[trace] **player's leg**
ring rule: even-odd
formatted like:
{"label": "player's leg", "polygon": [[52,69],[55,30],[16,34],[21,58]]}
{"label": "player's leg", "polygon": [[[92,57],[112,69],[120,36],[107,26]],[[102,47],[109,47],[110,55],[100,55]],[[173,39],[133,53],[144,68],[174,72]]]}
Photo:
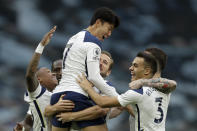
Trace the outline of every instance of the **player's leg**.
{"label": "player's leg", "polygon": [[103,124],[101,125],[89,126],[82,129],[82,131],[108,131],[107,126],[106,124]]}

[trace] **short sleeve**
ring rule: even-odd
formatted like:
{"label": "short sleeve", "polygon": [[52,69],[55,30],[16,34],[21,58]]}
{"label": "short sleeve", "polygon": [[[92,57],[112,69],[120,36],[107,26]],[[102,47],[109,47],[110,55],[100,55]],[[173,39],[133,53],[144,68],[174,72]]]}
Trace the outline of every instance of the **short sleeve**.
{"label": "short sleeve", "polygon": [[28,92],[30,98],[32,99],[36,99],[37,95],[38,97],[42,90],[41,84],[40,86],[40,83],[34,92]]}
{"label": "short sleeve", "polygon": [[118,100],[121,106],[125,107],[126,106],[129,104],[134,104],[139,102],[139,100],[140,102],[143,96],[143,88],[139,88],[141,89],[133,90],[129,90],[123,94],[119,95],[118,96]]}

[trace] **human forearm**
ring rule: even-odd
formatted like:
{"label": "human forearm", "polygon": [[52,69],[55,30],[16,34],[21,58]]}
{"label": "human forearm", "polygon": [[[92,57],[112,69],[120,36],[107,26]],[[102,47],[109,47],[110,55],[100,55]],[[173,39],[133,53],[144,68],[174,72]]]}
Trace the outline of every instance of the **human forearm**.
{"label": "human forearm", "polygon": [[55,106],[48,105],[48,107],[47,105],[44,111],[44,116],[48,117],[53,115],[57,112],[57,108],[56,110]]}
{"label": "human forearm", "polygon": [[35,75],[36,73],[40,58],[41,54],[37,53],[34,53],[34,54],[27,69],[26,74],[26,78],[27,88],[29,92],[33,92],[36,88],[38,86],[38,82]]}
{"label": "human forearm", "polygon": [[105,109],[100,107],[97,105],[96,106],[88,108],[84,110],[77,112],[72,112],[72,115],[71,116],[73,121],[77,121],[88,120],[92,120],[103,116],[106,115],[107,111],[109,111],[109,109]]}
{"label": "human forearm", "polygon": [[54,26],[49,32],[45,34],[45,35],[42,39],[40,43],[38,45],[33,56],[32,57],[32,58],[27,68],[26,74],[26,78],[27,88],[29,92],[31,92],[35,91],[38,85],[38,82],[36,76],[35,76],[37,69],[40,59],[40,58],[45,46],[49,43],[52,36],[56,29],[56,26]]}
{"label": "human forearm", "polygon": [[103,116],[106,115],[109,110],[110,109],[104,108],[102,108],[97,105],[83,110],[82,111],[74,112],[67,112],[61,113],[55,116],[59,118],[57,119],[60,120],[64,123],[64,122],[77,121],[88,120],[92,120]]}
{"label": "human forearm", "polygon": [[96,91],[92,88],[88,88],[85,90],[96,104],[102,107],[102,105],[103,107],[105,103],[103,103],[104,99],[103,100],[104,96],[102,96],[95,92]]}
{"label": "human forearm", "polygon": [[89,62],[87,63],[88,67],[88,80],[93,83],[95,87],[96,87],[104,94],[108,96],[117,96],[118,94],[115,89],[115,88],[110,87],[108,84],[106,84],[105,80],[101,77],[100,73],[99,68],[95,68],[97,67],[96,64],[98,63],[94,62]]}
{"label": "human forearm", "polygon": [[147,86],[155,88],[164,93],[168,93],[173,91],[174,90],[175,90],[177,83],[173,80],[171,80],[163,78],[155,78],[151,79],[143,79],[142,83],[143,83],[144,86]]}
{"label": "human forearm", "polygon": [[90,88],[86,90],[86,91],[89,95],[94,101],[96,104],[104,108],[107,107],[111,107],[120,106],[120,104],[117,99],[116,97],[102,96],[95,92],[93,88]]}
{"label": "human forearm", "polygon": [[117,98],[117,97],[102,96],[96,93],[92,87],[92,84],[87,80],[85,75],[83,73],[81,77],[79,74],[78,79],[76,79],[77,83],[81,86],[81,89],[82,87],[84,91],[86,91],[96,104],[102,107],[107,107],[120,106],[120,104]]}

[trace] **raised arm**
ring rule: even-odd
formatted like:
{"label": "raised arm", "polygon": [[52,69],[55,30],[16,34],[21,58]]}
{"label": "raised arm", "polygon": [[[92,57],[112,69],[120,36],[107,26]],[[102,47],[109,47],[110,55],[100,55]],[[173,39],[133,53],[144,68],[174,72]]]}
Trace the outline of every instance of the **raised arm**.
{"label": "raised arm", "polygon": [[38,86],[38,84],[39,84],[35,74],[36,74],[37,68],[39,63],[40,57],[42,53],[44,48],[49,42],[52,36],[56,29],[56,26],[54,26],[49,32],[45,34],[45,35],[37,47],[34,54],[33,55],[31,60],[29,64],[26,72],[26,76],[25,76],[26,78],[27,88],[29,92],[31,92],[35,91]]}
{"label": "raised arm", "polygon": [[141,79],[134,81],[129,84],[129,87],[132,89],[138,89],[142,87],[143,86],[147,86],[155,88],[160,91],[167,94],[171,92],[176,89],[177,84],[174,80],[170,80],[165,78],[153,78],[151,79]]}

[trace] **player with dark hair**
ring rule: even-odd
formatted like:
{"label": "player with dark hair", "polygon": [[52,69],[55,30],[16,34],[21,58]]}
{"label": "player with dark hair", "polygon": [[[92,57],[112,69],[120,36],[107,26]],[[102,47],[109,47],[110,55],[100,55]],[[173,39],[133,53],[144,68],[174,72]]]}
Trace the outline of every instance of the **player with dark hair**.
{"label": "player with dark hair", "polygon": [[[118,108],[112,108],[109,112],[109,109],[103,109],[105,108],[101,109],[106,111],[99,112],[99,110],[101,111],[100,107],[98,106],[94,106],[89,108],[88,108],[84,110],[77,112],[66,112],[58,114],[57,117],[60,119],[57,119],[63,122],[63,123],[73,121],[90,120],[94,119],[96,118],[94,114],[96,113],[94,113],[97,109],[98,114],[100,114],[100,116],[106,115],[107,112],[107,115],[106,120],[113,118],[120,114],[122,111],[122,109]],[[108,77],[111,73],[113,65],[114,62],[112,57],[110,53],[106,51],[102,51],[101,53],[100,62],[100,73],[103,78],[104,78]],[[95,87],[94,86],[95,91],[100,94],[101,92]],[[108,81],[106,79],[106,83],[107,83],[112,86],[112,84]],[[100,95],[104,95],[106,94],[102,94]]]}
{"label": "player with dark hair", "polygon": [[[173,91],[176,87],[176,83],[175,81],[162,78],[161,79],[161,74],[166,65],[167,61],[167,56],[165,52],[158,48],[148,48],[143,52],[153,56],[156,60],[157,64],[157,72],[154,74],[153,79],[149,80],[142,79],[134,81],[133,80],[130,84],[130,87],[133,89],[140,89],[143,84],[157,89],[158,90],[166,94],[167,94]],[[132,117],[132,113],[129,118],[130,124],[130,131],[133,131],[135,126],[133,120],[134,122],[134,117]],[[138,85],[138,87],[136,86],[132,86],[134,85]]]}
{"label": "player with dark hair", "polygon": [[[84,75],[82,77],[80,76],[77,80],[79,84],[91,97],[99,106],[104,107],[125,106],[131,104],[135,106],[134,115],[135,113],[135,130],[137,131],[143,130],[160,131],[164,131],[165,129],[165,122],[167,111],[168,106],[170,98],[170,94],[165,94],[155,89],[150,86],[142,86],[141,88],[137,89],[132,89],[122,94],[117,97],[109,97],[105,96],[105,97],[101,96],[95,92],[92,88],[92,84],[88,81]],[[135,58],[132,63],[131,67],[128,69],[131,71],[132,77],[131,81],[135,82],[136,80],[143,79],[150,80],[154,75],[157,70],[157,62],[155,58],[151,55],[143,52],[140,52]],[[152,83],[150,84],[154,84],[154,83],[151,79]],[[174,83],[174,86],[176,86],[176,83]],[[132,85],[135,86],[135,84]]]}
{"label": "player with dark hair", "polygon": [[56,60],[52,62],[51,71],[56,74],[56,77],[58,81],[58,84],[61,79],[62,73],[62,61],[63,63],[62,59],[58,59],[60,60]]}
{"label": "player with dark hair", "polygon": [[[100,74],[99,63],[100,56],[101,54],[102,42],[106,38],[110,37],[112,33],[113,29],[119,26],[119,19],[115,13],[111,9],[104,7],[96,9],[93,15],[89,25],[87,29],[81,31],[69,39],[63,54],[63,61],[62,78],[59,84],[56,88],[51,98],[51,105],[57,103],[61,95],[65,94],[64,99],[70,100],[75,103],[75,107],[72,112],[75,112],[94,106],[93,102],[89,98],[86,92],[83,91],[77,83],[75,79],[79,73],[85,73],[89,80],[94,83],[101,92],[110,96],[117,96],[115,89],[109,86],[104,80]],[[89,121],[83,121],[77,122],[78,126],[84,130],[92,130],[97,131],[103,130],[103,131],[107,130],[105,123],[102,117],[97,119]],[[64,131],[69,129],[72,123],[64,123],[60,122],[56,119],[55,114],[52,119],[52,125],[53,123],[52,130],[55,131]]]}

